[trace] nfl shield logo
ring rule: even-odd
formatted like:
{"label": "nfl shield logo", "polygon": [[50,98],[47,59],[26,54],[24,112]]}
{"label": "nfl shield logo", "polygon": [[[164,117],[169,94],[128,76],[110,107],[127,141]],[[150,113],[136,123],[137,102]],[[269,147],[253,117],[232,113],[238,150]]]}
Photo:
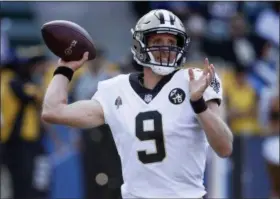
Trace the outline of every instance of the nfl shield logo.
{"label": "nfl shield logo", "polygon": [[144,101],[147,103],[151,102],[153,97],[151,94],[146,94],[144,98]]}

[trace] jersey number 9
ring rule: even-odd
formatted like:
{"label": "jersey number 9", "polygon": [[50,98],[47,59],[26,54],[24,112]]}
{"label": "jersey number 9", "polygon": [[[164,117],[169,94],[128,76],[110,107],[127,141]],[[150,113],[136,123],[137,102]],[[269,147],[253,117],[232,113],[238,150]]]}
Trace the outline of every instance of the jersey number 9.
{"label": "jersey number 9", "polygon": [[[138,151],[138,157],[141,162],[145,164],[150,163],[161,162],[166,156],[165,146],[164,141],[163,133],[162,116],[158,111],[147,111],[149,112],[145,112],[139,113],[136,117],[136,136],[137,136],[139,140],[144,141],[151,140],[155,140],[155,144],[156,146],[157,152],[152,154],[147,154],[147,152],[145,151]],[[144,124],[145,120],[147,123],[148,121],[153,123],[153,128],[148,130],[144,130]]]}

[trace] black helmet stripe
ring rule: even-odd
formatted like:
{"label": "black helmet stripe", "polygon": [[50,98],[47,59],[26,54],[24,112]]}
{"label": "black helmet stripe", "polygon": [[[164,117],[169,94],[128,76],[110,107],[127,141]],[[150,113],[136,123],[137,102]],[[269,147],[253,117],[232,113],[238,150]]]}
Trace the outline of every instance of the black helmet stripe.
{"label": "black helmet stripe", "polygon": [[174,17],[170,14],[169,13],[170,21],[171,25],[174,25],[175,21],[175,17]]}
{"label": "black helmet stripe", "polygon": [[162,12],[160,12],[158,13],[159,19],[161,24],[165,24],[165,21],[164,16]]}

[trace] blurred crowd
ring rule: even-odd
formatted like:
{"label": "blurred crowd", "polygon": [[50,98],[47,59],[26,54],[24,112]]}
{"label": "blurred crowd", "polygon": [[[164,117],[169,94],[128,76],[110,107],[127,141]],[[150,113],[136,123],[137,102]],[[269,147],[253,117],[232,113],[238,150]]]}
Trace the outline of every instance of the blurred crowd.
{"label": "blurred crowd", "polygon": [[[232,181],[233,187],[232,198],[242,198],[243,190],[242,186],[244,153],[244,140],[250,137],[262,137],[262,154],[255,154],[264,158],[270,183],[269,197],[280,197],[279,136],[279,26],[280,6],[279,2],[222,2],[218,1],[208,2],[179,2],[137,1],[128,3],[136,19],[153,9],[161,8],[171,10],[183,20],[191,39],[191,44],[187,57],[186,67],[203,67],[203,61],[206,56],[216,66],[216,71],[222,79],[224,96],[223,110],[224,116],[235,135],[234,150],[231,161],[234,166]],[[62,150],[63,142],[58,135],[58,129],[53,125],[43,123],[40,119],[40,111],[44,93],[51,79],[56,63],[56,58],[50,57],[50,53],[43,43],[41,37],[32,32],[40,33],[41,24],[37,24],[33,8],[27,3],[20,2],[1,6],[1,112],[1,162],[9,171],[10,186],[12,187],[14,198],[48,198],[52,176],[45,139],[49,139],[56,151]],[[118,191],[121,181],[119,161],[110,132],[106,125],[99,128],[86,130],[71,129],[76,136],[70,146],[78,149],[82,156],[86,194],[88,198],[99,195],[97,198],[113,198]],[[96,91],[98,82],[115,76],[122,73],[128,73],[142,70],[133,60],[129,50],[121,53],[125,55],[117,61],[110,60],[107,49],[101,43],[98,47],[98,57],[76,72],[69,88],[69,102],[91,98]],[[109,185],[111,192],[96,185],[92,179],[96,178],[97,184],[106,184],[106,179],[94,177],[101,171],[112,178]],[[1,190],[9,177],[1,176]],[[107,158],[98,157],[98,164],[93,158],[103,153]],[[16,34],[21,28],[21,35]],[[96,2],[87,2],[93,4]]]}

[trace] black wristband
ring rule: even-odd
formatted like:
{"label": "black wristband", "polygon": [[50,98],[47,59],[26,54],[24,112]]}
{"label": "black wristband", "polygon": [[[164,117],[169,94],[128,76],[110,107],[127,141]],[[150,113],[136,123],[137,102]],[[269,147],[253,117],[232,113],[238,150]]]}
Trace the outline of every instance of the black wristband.
{"label": "black wristband", "polygon": [[208,108],[206,103],[203,97],[202,97],[196,101],[194,101],[190,100],[190,103],[195,113],[198,114],[203,112]]}
{"label": "black wristband", "polygon": [[71,81],[73,76],[74,72],[71,68],[63,66],[59,66],[59,68],[58,66],[54,72],[53,76],[58,75],[56,74],[60,74],[68,78],[69,81]]}

